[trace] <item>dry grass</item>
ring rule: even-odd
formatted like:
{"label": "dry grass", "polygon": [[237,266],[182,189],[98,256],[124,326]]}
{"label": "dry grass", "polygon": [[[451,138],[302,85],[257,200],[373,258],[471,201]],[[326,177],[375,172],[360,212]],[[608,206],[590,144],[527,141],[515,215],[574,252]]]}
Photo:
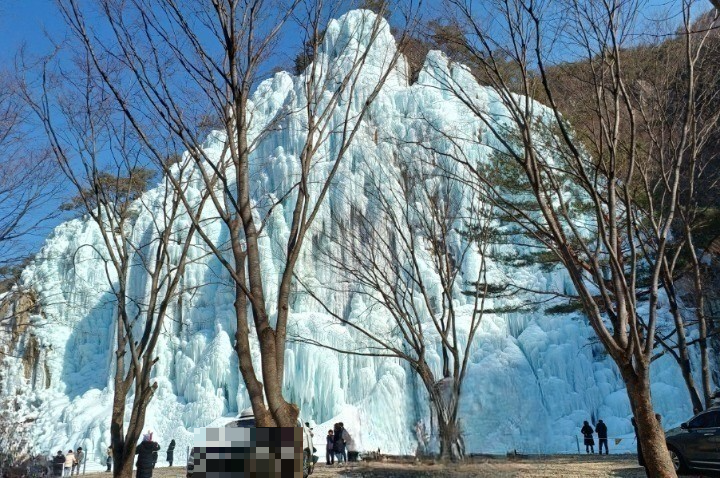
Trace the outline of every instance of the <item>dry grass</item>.
{"label": "dry grass", "polygon": [[[346,476],[354,478],[380,478],[431,477],[464,478],[487,477],[531,477],[535,478],[546,477],[550,478],[565,477],[614,477],[637,478],[645,477],[644,471],[633,456],[545,456],[509,459],[505,458],[485,458],[475,459],[473,463],[458,465],[373,463],[359,465],[346,470]],[[328,474],[320,477],[338,475]]]}
{"label": "dry grass", "polygon": [[[632,455],[599,456],[595,455],[563,455],[559,456],[534,456],[509,459],[504,457],[496,458],[475,458],[472,463],[457,465],[446,465],[427,463],[407,463],[377,462],[337,465],[329,467],[319,462],[311,478],[407,478],[411,477],[428,478],[432,477],[447,478],[506,477],[541,478],[569,478],[573,477],[592,478],[607,477],[630,478],[644,478],[645,474],[643,469],[637,465],[636,457]],[[155,468],[153,478],[185,478],[185,469],[180,467],[166,468]],[[110,473],[95,473],[85,475],[86,478],[110,478]]]}

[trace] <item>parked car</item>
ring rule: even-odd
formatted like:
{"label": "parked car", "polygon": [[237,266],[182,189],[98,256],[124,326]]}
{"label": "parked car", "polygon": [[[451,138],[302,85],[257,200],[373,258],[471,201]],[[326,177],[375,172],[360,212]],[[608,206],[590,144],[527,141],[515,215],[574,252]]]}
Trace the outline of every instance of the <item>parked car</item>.
{"label": "parked car", "polygon": [[676,471],[681,472],[691,470],[720,470],[720,407],[712,407],[697,415],[677,428],[670,430],[666,433],[666,442],[672,458]]}
{"label": "parked car", "polygon": [[[313,454],[314,450],[312,440],[311,430],[298,420],[297,427],[303,428],[303,477],[306,478],[313,472],[315,460]],[[235,419],[229,421],[223,426],[227,428],[254,428],[257,424],[251,407],[242,411],[240,415]],[[192,478],[194,463],[193,451],[191,450],[188,459],[186,468],[187,472],[187,478]]]}

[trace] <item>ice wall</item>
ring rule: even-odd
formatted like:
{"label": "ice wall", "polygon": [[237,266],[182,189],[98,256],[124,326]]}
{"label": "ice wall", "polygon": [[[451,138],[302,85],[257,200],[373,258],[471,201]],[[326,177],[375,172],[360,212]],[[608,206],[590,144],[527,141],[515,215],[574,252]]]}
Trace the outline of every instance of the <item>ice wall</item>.
{"label": "ice wall", "polygon": [[[540,311],[487,315],[477,336],[461,406],[462,423],[468,452],[575,452],[577,434],[583,420],[605,419],[612,437],[625,436],[619,448],[632,449],[629,405],[619,373],[597,343],[587,322],[580,314],[550,315]],[[43,452],[81,446],[100,457],[109,442],[114,306],[103,265],[94,249],[103,246],[95,223],[80,218],[58,226],[23,277],[22,287],[34,289],[43,311],[32,316],[33,325],[16,346],[21,357],[32,333],[39,350],[30,376],[13,356],[2,359],[2,394],[20,398],[23,412],[34,419],[33,442]],[[297,269],[304,282],[317,285],[319,293],[333,310],[352,315],[361,305],[353,298],[327,292],[322,287],[337,281],[336,274],[319,260],[318,253],[337,226],[332,217],[349,217],[351,206],[371,215],[373,211],[364,183],[368,171],[407,162],[410,168],[425,152],[413,142],[440,130],[461,139],[465,155],[489,159],[489,147],[476,144],[477,136],[492,138],[489,133],[446,88],[449,78],[500,122],[505,111],[493,90],[479,86],[464,67],[449,64],[442,54],[431,51],[417,82],[408,86],[405,63],[401,61],[389,77],[341,165],[337,181],[325,203]],[[191,441],[193,428],[223,421],[248,406],[233,349],[234,318],[230,282],[220,262],[202,254],[203,246],[199,240],[193,263],[188,266],[181,285],[186,291],[175,305],[158,348],[159,361],[155,372],[159,387],[149,409],[147,423],[164,446],[173,437],[182,451]],[[325,430],[335,421],[344,421],[361,448],[401,454],[415,453],[417,445],[414,432],[417,421],[428,421],[429,413],[421,386],[399,360],[347,355],[299,343],[288,344],[286,386],[288,397],[300,406],[302,418],[316,423],[317,449],[323,450]],[[259,86],[253,99],[256,130],[281,111],[302,110],[287,117],[262,141],[253,157],[253,191],[258,205],[268,196],[281,197],[297,176],[303,124],[302,107],[303,79],[281,72]],[[293,297],[290,333],[338,348],[352,347],[359,339],[354,331],[333,321],[308,295],[298,291]],[[318,58],[326,71],[343,71],[349,59],[346,47],[367,44],[367,26],[373,18],[369,11],[352,11],[329,25],[323,52]],[[667,425],[688,418],[690,407],[678,368],[665,356],[653,364],[654,400]],[[264,270],[268,278],[277,277],[292,210],[276,207],[261,242]],[[496,276],[542,290],[567,290],[569,281],[562,271],[545,272],[537,268],[508,269],[500,264],[490,264]],[[362,104],[396,45],[386,26],[373,47],[352,102]],[[141,199],[155,208],[137,208],[136,239],[152,235],[151,218],[161,212],[162,183]],[[320,177],[330,167],[338,144],[331,138],[321,149],[314,170]],[[204,144],[209,156],[220,154],[224,135],[214,132]],[[208,226],[208,234],[219,243],[227,241],[227,231],[216,221]],[[134,271],[136,293],[141,295],[148,279],[140,269]],[[468,258],[464,273],[471,277],[478,255]],[[468,298],[457,293],[457,307],[468,309]],[[433,145],[440,150],[452,147],[440,136]],[[522,248],[504,245],[506,254],[522,254]],[[276,283],[270,278],[266,284],[272,299]]]}

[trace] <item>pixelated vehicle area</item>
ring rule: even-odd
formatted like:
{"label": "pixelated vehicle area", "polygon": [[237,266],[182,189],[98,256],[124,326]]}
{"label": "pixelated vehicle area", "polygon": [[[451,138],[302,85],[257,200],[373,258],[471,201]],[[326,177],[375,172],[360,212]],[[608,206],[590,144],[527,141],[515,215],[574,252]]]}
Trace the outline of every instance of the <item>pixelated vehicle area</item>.
{"label": "pixelated vehicle area", "polygon": [[[315,461],[317,457],[313,455],[312,433],[310,429],[303,426],[302,422],[298,419],[296,430],[300,430],[301,438],[301,451],[300,466],[302,472],[301,477],[306,478],[313,473]],[[247,408],[236,418],[230,420],[222,426],[225,428],[255,429],[256,422],[251,408]],[[195,454],[193,449],[189,454],[186,469],[186,474],[187,478],[193,478],[195,466]],[[202,439],[199,428],[196,432],[196,441],[195,446],[198,446],[197,439]]]}
{"label": "pixelated vehicle area", "polygon": [[222,428],[203,428],[195,430],[194,445],[191,456],[192,466],[188,462],[188,475],[194,478],[242,478],[256,477],[299,478],[303,476],[303,429],[298,427],[286,428],[268,428],[240,427],[230,424]]}

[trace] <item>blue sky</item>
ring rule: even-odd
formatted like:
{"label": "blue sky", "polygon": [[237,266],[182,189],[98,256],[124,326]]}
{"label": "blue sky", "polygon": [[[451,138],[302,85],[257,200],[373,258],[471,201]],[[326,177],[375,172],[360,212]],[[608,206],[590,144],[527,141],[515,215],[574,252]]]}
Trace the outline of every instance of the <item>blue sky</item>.
{"label": "blue sky", "polygon": [[[46,52],[52,47],[47,35],[51,35],[57,40],[61,38],[64,26],[57,14],[52,0],[0,0],[0,75],[3,70],[11,72],[14,68],[14,63],[20,47],[25,44],[30,53]],[[44,224],[23,238],[24,243],[14,246],[14,250],[21,254],[26,251],[34,251],[38,250],[50,230],[68,215],[64,214],[57,218]],[[45,204],[44,207],[58,206],[63,201],[59,197],[55,204]],[[0,161],[11,160],[13,158],[0,158]]]}
{"label": "blue sky", "polygon": [[62,20],[58,16],[52,0],[2,0],[0,8],[0,39],[2,60],[5,65],[11,62],[21,44],[26,43],[29,48],[35,49],[49,46],[44,30],[59,36],[63,30]]}
{"label": "blue sky", "polygon": [[[51,43],[46,39],[45,31],[51,33],[55,39],[61,37],[64,27],[57,13],[53,0],[0,0],[0,44],[2,48],[0,52],[0,58],[6,66],[11,61],[20,45],[24,43],[32,49],[48,47]],[[675,4],[678,0],[650,0],[645,7],[645,17],[654,18],[661,15],[670,6]],[[426,0],[425,4],[429,9],[436,10],[432,7],[441,0]],[[699,6],[704,9],[710,9],[710,2],[699,2]]]}
{"label": "blue sky", "polygon": [[[31,55],[46,53],[52,50],[52,42],[61,42],[65,34],[64,22],[57,12],[54,0],[0,0],[0,69],[11,70],[20,47],[25,45]],[[651,0],[644,9],[643,16],[649,20],[664,17],[668,8],[675,5],[678,0]],[[284,65],[292,65],[292,59],[298,49],[297,42],[295,38],[291,45],[284,42],[284,51],[280,54],[277,60]],[[439,12],[436,8],[441,0],[424,0],[427,10],[427,16],[436,16]],[[31,244],[32,248],[37,249],[42,242],[43,232],[39,233],[27,239]],[[706,10],[710,8],[710,2],[699,2],[699,10]],[[672,23],[676,23],[678,19],[668,19]]]}

